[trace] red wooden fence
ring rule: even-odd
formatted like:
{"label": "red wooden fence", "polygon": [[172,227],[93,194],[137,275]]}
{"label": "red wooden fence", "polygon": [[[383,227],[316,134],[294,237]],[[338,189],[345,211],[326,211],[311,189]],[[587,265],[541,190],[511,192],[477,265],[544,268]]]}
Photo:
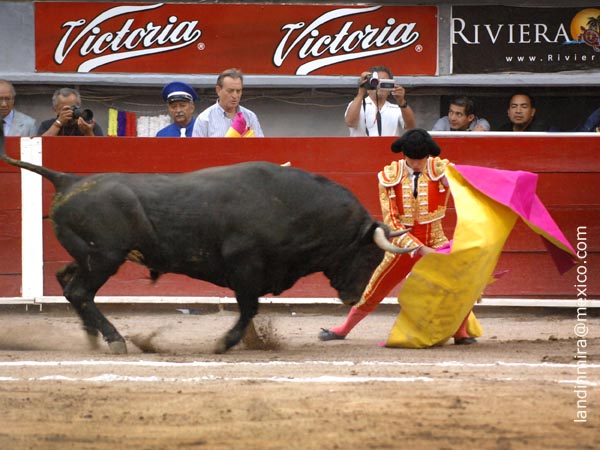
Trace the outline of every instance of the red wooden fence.
{"label": "red wooden fence", "polygon": [[[263,160],[279,163],[290,161],[294,166],[322,174],[350,188],[375,217],[380,218],[376,173],[391,160],[400,158],[389,150],[393,138],[333,138],[195,139],[54,137],[43,139],[43,161],[45,166],[58,170],[83,174],[99,172],[184,172],[217,165],[226,165],[249,160]],[[531,171],[539,174],[538,194],[573,246],[577,244],[577,227],[586,227],[587,240],[579,244],[587,247],[586,269],[589,274],[600,273],[600,245],[596,237],[600,235],[600,165],[597,154],[600,150],[600,137],[581,134],[517,135],[510,133],[484,133],[475,135],[437,135],[436,139],[443,149],[442,156],[458,164],[478,165],[502,169]],[[486,289],[485,297],[575,298],[576,271],[559,276],[539,237],[520,221],[509,238],[497,269],[508,269],[509,273]],[[0,297],[19,297],[21,283],[21,257],[20,174],[15,168],[0,162]],[[154,285],[149,282],[146,269],[127,262],[117,275],[102,288],[98,295],[155,296],[232,296],[231,291],[176,275],[165,275]],[[44,218],[44,295],[62,295],[54,275],[55,271],[70,258],[55,239],[48,220]],[[282,295],[288,297],[335,297],[335,293],[322,275],[313,275],[302,280]],[[45,181],[43,186],[44,210],[46,215],[53,192],[51,184]],[[18,158],[19,138],[6,138],[8,154]],[[599,297],[600,287],[590,283],[587,296]],[[450,211],[447,232],[452,235],[454,212]]]}

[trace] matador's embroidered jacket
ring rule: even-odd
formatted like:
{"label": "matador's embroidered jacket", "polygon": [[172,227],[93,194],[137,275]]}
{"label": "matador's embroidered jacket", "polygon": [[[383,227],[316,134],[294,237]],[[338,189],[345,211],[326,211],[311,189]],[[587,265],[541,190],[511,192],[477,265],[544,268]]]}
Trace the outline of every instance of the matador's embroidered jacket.
{"label": "matador's embroidered jacket", "polygon": [[[419,176],[416,199],[413,193],[412,171],[407,166],[405,160],[394,161],[379,173],[379,195],[384,222],[394,231],[410,228],[412,231],[392,240],[395,245],[405,248],[410,248],[422,245],[437,248],[448,242],[443,230],[441,220],[445,215],[449,192],[444,175],[448,161],[437,158],[428,157],[425,171]],[[420,257],[416,255],[403,255],[386,252],[382,261],[373,274],[356,308],[368,312],[372,311],[394,287],[406,277]]]}
{"label": "matador's embroidered jacket", "polygon": [[445,182],[444,173],[449,161],[438,157],[428,157],[425,170],[418,179],[418,186],[416,199],[413,194],[412,172],[406,164],[405,160],[395,161],[388,165],[378,174],[379,182],[379,196],[384,222],[393,230],[402,230],[410,227],[411,231],[393,242],[397,245],[406,248],[421,245],[437,248],[448,242],[442,227],[441,220],[445,215],[450,192]]}

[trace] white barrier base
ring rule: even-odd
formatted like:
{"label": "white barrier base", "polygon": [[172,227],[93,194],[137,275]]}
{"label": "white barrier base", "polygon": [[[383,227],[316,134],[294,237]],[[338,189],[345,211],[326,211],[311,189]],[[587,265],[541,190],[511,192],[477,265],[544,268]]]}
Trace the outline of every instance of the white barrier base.
{"label": "white barrier base", "polygon": [[[99,296],[94,300],[99,304],[221,304],[231,304],[236,303],[235,297],[185,297],[153,296]],[[577,307],[596,308],[600,307],[600,300],[596,299],[580,300],[573,299],[533,298],[484,298],[475,306],[514,307]],[[261,304],[282,304],[286,305],[319,304],[325,304],[342,305],[341,301],[336,298],[293,298],[271,297],[261,297],[259,300]],[[28,305],[33,304],[37,305],[50,304],[69,303],[63,296],[43,296],[34,298],[9,297],[5,298],[0,297],[0,305],[24,304]],[[383,299],[382,304],[397,304],[397,300],[394,296]]]}

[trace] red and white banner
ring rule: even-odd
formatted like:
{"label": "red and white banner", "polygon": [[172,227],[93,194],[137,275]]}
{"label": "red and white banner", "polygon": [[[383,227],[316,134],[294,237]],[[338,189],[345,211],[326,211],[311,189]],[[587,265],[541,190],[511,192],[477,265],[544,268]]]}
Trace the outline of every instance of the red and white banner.
{"label": "red and white banner", "polygon": [[230,67],[238,67],[248,74],[289,75],[356,75],[374,65],[387,65],[395,75],[436,75],[438,51],[437,6],[378,6],[223,4],[177,4],[160,3],[146,4],[78,2],[36,2],[35,8],[36,72],[56,72],[187,73],[218,73]]}

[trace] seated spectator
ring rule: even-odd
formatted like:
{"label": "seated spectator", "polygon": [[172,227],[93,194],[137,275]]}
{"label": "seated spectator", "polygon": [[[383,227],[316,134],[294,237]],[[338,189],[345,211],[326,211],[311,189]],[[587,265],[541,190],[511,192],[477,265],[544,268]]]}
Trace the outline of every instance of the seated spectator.
{"label": "seated spectator", "polygon": [[35,119],[14,109],[16,94],[16,90],[11,82],[4,80],[0,80],[0,117],[2,121],[4,136],[33,136],[36,134],[37,126]]}
{"label": "seated spectator", "polygon": [[600,132],[600,108],[598,108],[589,115],[585,122],[581,126],[577,127],[574,131],[583,132]]}
{"label": "seated spectator", "polygon": [[499,128],[498,131],[530,132],[539,131],[547,131],[549,127],[540,120],[536,118],[536,114],[535,99],[527,93],[521,91],[513,94],[510,99],[507,113],[509,121]]}
{"label": "seated spectator", "polygon": [[195,102],[198,98],[196,91],[186,83],[176,81],[167,84],[162,91],[163,100],[167,103],[167,109],[173,123],[158,131],[156,137],[191,137],[194,125],[195,118],[193,114],[195,110]]}
{"label": "seated spectator", "polygon": [[233,126],[236,115],[239,123],[241,118],[237,113],[242,113],[245,130],[243,134],[251,130],[250,134],[256,137],[263,137],[264,135],[257,117],[255,113],[248,109],[240,105],[243,88],[243,75],[241,71],[237,69],[227,69],[218,76],[216,86],[216,91],[218,98],[215,104],[209,107],[202,112],[195,121],[192,135],[195,137],[225,137]]}
{"label": "seated spectator", "polygon": [[439,118],[433,127],[431,131],[490,131],[490,123],[485,119],[477,117],[475,113],[475,106],[473,100],[465,96],[459,96],[452,99],[449,106],[449,110],[447,116]]}
{"label": "seated spectator", "polygon": [[93,114],[89,109],[81,109],[81,99],[80,94],[76,89],[68,88],[62,88],[55,91],[52,98],[52,106],[57,117],[42,122],[38,130],[37,134],[43,136],[103,136],[102,128],[94,121]]}

